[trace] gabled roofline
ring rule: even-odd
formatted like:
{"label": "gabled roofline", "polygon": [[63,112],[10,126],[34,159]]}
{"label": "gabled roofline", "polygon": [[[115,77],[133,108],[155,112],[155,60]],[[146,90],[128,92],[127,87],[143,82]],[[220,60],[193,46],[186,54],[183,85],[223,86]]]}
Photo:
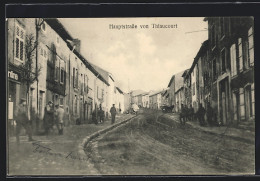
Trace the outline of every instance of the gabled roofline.
{"label": "gabled roofline", "polygon": [[71,51],[73,50],[73,53],[81,59],[81,60],[90,71],[96,76],[98,76],[98,80],[99,79],[104,82],[107,86],[110,86],[110,84],[106,81],[102,75],[100,75],[98,71],[84,58],[77,50],[73,49],[73,47],[70,43],[67,43],[67,45],[70,49]]}
{"label": "gabled roofline", "polygon": [[123,91],[118,87],[115,88],[119,91],[119,93],[123,94]]}
{"label": "gabled roofline", "polygon": [[188,72],[188,74],[192,74],[191,73],[193,70],[199,59],[199,57],[203,52],[207,50],[209,41],[207,40],[205,40],[202,44],[196,56],[195,57],[191,67]]}

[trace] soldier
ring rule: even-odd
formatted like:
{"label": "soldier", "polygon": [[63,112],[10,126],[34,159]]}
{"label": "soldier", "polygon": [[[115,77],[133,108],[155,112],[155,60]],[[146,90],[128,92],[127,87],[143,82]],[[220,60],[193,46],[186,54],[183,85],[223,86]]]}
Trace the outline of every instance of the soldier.
{"label": "soldier", "polygon": [[208,101],[207,112],[206,113],[207,117],[207,121],[210,126],[214,125],[213,124],[213,121],[214,113],[213,109]]}
{"label": "soldier", "polygon": [[189,117],[190,121],[193,121],[194,119],[194,107],[193,109],[192,104],[190,104],[189,113]]}
{"label": "soldier", "polygon": [[114,124],[115,120],[116,112],[115,104],[113,104],[113,107],[111,107],[110,111],[112,119],[111,122],[111,124]]}
{"label": "soldier", "polygon": [[45,134],[48,135],[50,127],[51,128],[52,128],[54,120],[54,113],[53,102],[51,101],[49,101],[45,108],[44,121]]}
{"label": "soldier", "polygon": [[17,126],[16,124],[16,139],[17,143],[20,143],[19,135],[22,127],[26,130],[26,132],[28,135],[28,141],[34,141],[36,140],[32,139],[32,130],[30,122],[29,122],[27,110],[26,99],[21,99],[15,114]]}
{"label": "soldier", "polygon": [[63,129],[64,125],[63,121],[64,113],[63,105],[58,105],[58,109],[56,111],[57,118],[58,128],[59,135],[62,135],[63,133]]}
{"label": "soldier", "polygon": [[185,108],[183,104],[181,104],[181,108],[180,117],[180,123],[184,125],[185,125],[185,115],[186,113]]}
{"label": "soldier", "polygon": [[199,108],[197,112],[197,116],[199,120],[199,122],[201,126],[205,126],[206,123],[205,122],[204,115],[205,117],[205,112],[206,112],[201,103],[200,104]]}

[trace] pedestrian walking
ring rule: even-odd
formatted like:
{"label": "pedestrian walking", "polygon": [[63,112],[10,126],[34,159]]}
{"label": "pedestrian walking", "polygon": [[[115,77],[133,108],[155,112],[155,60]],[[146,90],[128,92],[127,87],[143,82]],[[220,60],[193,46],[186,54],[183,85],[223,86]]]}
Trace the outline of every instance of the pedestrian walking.
{"label": "pedestrian walking", "polygon": [[22,126],[25,129],[28,136],[28,141],[35,141],[32,137],[32,128],[30,122],[28,118],[27,108],[26,99],[21,99],[17,109],[15,113],[16,125],[16,139],[17,143],[20,143],[20,139],[19,136]]}
{"label": "pedestrian walking", "polygon": [[63,123],[64,112],[63,105],[58,105],[58,109],[56,111],[57,117],[58,127],[58,131],[59,135],[62,135],[63,134],[64,122]]}
{"label": "pedestrian walking", "polygon": [[199,120],[199,122],[201,126],[205,126],[206,122],[205,123],[205,118],[204,117],[206,112],[204,108],[201,103],[200,104],[199,108],[197,112],[197,116]]}
{"label": "pedestrian walking", "polygon": [[112,119],[111,120],[111,124],[114,124],[115,120],[116,112],[115,104],[114,103],[110,110],[111,115]]}
{"label": "pedestrian walking", "polygon": [[51,101],[49,101],[45,108],[44,117],[44,124],[45,134],[48,135],[49,133],[49,129],[53,127],[54,117],[54,113],[53,102]]}

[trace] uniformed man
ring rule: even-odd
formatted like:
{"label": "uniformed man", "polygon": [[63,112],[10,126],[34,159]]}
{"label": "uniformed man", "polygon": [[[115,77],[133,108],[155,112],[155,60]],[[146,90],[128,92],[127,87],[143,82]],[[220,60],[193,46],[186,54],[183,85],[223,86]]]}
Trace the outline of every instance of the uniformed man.
{"label": "uniformed man", "polygon": [[115,104],[114,103],[110,110],[111,116],[112,117],[111,124],[114,124],[115,120],[116,112]]}
{"label": "uniformed man", "polygon": [[16,128],[16,140],[18,144],[20,141],[19,136],[22,126],[25,129],[28,136],[28,141],[34,141],[34,139],[32,139],[32,130],[31,125],[28,118],[27,108],[26,99],[21,99],[15,114],[16,122],[17,123]]}

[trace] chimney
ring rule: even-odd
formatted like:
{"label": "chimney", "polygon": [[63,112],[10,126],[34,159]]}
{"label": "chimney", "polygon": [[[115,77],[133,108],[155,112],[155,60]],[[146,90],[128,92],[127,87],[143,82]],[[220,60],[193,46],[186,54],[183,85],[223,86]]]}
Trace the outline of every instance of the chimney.
{"label": "chimney", "polygon": [[81,47],[81,41],[78,39],[73,39],[73,43],[75,46],[76,51],[80,53]]}

